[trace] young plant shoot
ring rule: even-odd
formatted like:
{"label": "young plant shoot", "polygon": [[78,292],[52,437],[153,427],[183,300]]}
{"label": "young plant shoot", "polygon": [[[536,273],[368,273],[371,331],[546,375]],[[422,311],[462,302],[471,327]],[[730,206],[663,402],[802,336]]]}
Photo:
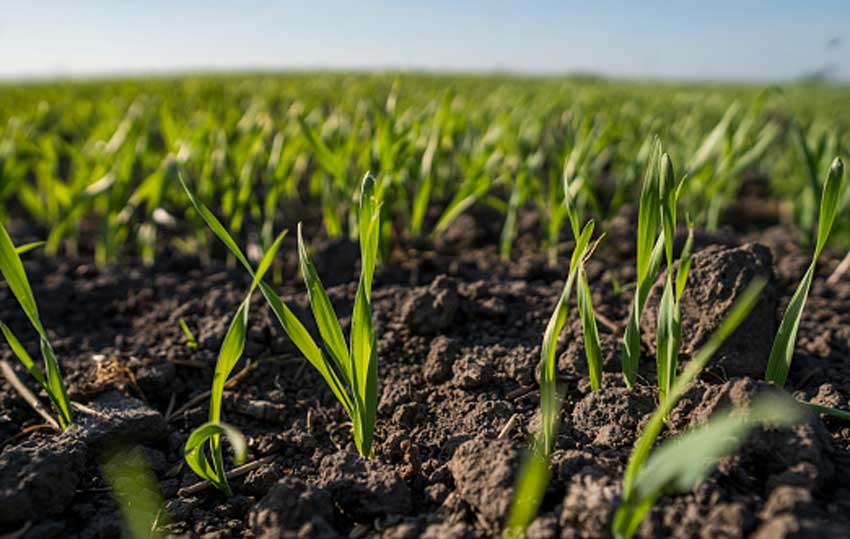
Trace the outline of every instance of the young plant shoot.
{"label": "young plant shoot", "polygon": [[590,220],[578,236],[571,259],[568,276],[565,285],[545,330],[541,348],[540,371],[540,384],[542,435],[545,452],[549,453],[553,447],[560,408],[560,400],[557,393],[556,350],[558,338],[565,324],[569,308],[569,300],[574,284],[580,273],[583,259],[588,250],[594,227],[594,221]]}
{"label": "young plant shoot", "polygon": [[[371,289],[378,248],[380,227],[380,204],[375,195],[375,179],[367,172],[361,187],[358,224],[361,255],[361,273],[353,312],[349,350],[344,340],[338,319],[308,255],[299,224],[299,259],[315,319],[325,347],[325,353],[318,345],[303,324],[269,286],[255,278],[262,293],[286,333],[308,362],[320,373],[339,402],[352,420],[356,447],[362,456],[372,456],[372,440],[377,408],[377,354],[371,318]],[[252,276],[253,270],[237,244],[219,221],[188,188],[181,176],[181,181],[195,208],[210,228]]]}
{"label": "young plant shoot", "polygon": [[725,412],[711,418],[706,425],[666,441],[653,452],[636,476],[632,484],[628,500],[623,502],[616,511],[613,532],[616,539],[630,539],[645,516],[660,495],[669,492],[687,492],[696,487],[716,467],[719,460],[733,453],[753,429],[761,424],[769,424],[773,426],[786,426],[799,422],[802,417],[802,407],[789,396],[772,394],[756,397],[744,413]]}
{"label": "young plant shoot", "polygon": [[[284,230],[277,238],[265,254],[258,267],[249,290],[232,320],[221,346],[215,370],[210,398],[209,421],[192,432],[184,447],[184,454],[186,461],[195,473],[229,496],[233,494],[226,478],[221,444],[221,434],[225,435],[233,446],[236,464],[244,461],[246,446],[244,438],[237,429],[222,423],[222,402],[225,383],[241,357],[245,346],[248,324],[250,302],[254,292],[271,266],[275,255],[286,233]],[[205,446],[208,446],[210,459],[205,452]]]}
{"label": "young plant shoot", "polygon": [[[576,291],[577,303],[583,334],[585,352],[588,368],[591,389],[595,391],[601,387],[602,371],[602,356],[596,317],[593,306],[591,293],[585,270],[585,262],[595,249],[602,237],[579,258],[577,270],[578,285]],[[576,246],[578,249],[582,233],[579,228],[579,218],[573,194],[573,183],[569,180],[572,176],[567,165],[563,176],[564,198],[565,209]]]}
{"label": "young plant shoot", "polygon": [[716,351],[744,320],[754,306],[766,282],[756,279],[746,288],[722,323],[690,361],[650,418],[636,442],[628,462],[623,481],[622,506],[626,508],[617,512],[613,525],[613,534],[619,538],[630,537],[643,515],[636,514],[640,511],[646,512],[653,501],[642,498],[642,491],[637,489],[636,482],[663,427],[666,418]]}
{"label": "young plant shoot", "polygon": [[38,334],[41,354],[44,362],[46,373],[36,364],[19,340],[4,323],[0,321],[0,327],[11,349],[45,391],[54,408],[59,426],[64,429],[69,426],[73,418],[70,405],[57,360],[45,329],[41,321],[37,305],[20,257],[20,252],[25,252],[37,244],[29,244],[16,248],[4,226],[0,225],[0,269],[9,288],[16,298],[31,324]]}
{"label": "young plant shoot", "polygon": [[667,268],[665,283],[659,306],[656,337],[657,357],[657,374],[659,389],[659,399],[663,401],[675,381],[681,336],[681,324],[680,299],[686,285],[689,271],[693,238],[692,229],[682,250],[675,278],[673,276],[673,246],[677,223],[676,213],[678,200],[684,181],[676,183],[672,164],[668,155],[664,153],[661,158],[659,175],[660,181],[659,188],[661,200],[660,208],[662,232]]}
{"label": "young plant shoot", "polygon": [[816,244],[810,264],[788,305],[772,345],[766,372],[765,379],[781,387],[785,384],[793,357],[797,333],[814,275],[817,261],[825,246],[835,220],[845,182],[844,167],[841,158],[835,158],[829,170],[822,191],[820,205]]}
{"label": "young plant shoot", "polygon": [[624,333],[622,352],[622,370],[627,387],[631,387],[636,383],[640,354],[640,319],[650,289],[658,272],[665,248],[664,235],[658,235],[661,213],[661,204],[659,171],[661,158],[661,144],[656,138],[653,143],[641,190],[637,234],[637,284],[628,322]]}

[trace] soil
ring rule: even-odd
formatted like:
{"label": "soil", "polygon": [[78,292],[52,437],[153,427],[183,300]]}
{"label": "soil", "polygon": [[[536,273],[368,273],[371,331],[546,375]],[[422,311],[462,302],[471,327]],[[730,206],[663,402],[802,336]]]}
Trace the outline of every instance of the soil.
{"label": "soil", "polygon": [[[378,339],[380,396],[374,460],[360,459],[354,449],[346,416],[322,380],[296,352],[258,294],[253,300],[246,353],[235,372],[251,365],[225,395],[225,418],[248,436],[250,472],[232,480],[235,495],[229,499],[212,489],[194,490],[198,479],[183,463],[181,450],[191,430],[206,420],[208,399],[192,400],[209,389],[219,345],[248,284],[246,274],[215,258],[209,262],[163,256],[150,268],[131,260],[118,266],[98,268],[85,259],[49,259],[30,253],[24,260],[72,398],[89,407],[65,433],[53,433],[3,379],[0,388],[0,537],[118,537],[122,521],[101,470],[106,454],[141,446],[167,505],[159,521],[162,531],[182,537],[292,537],[473,538],[498,536],[507,511],[522,450],[537,421],[536,371],[544,328],[562,288],[570,242],[563,243],[557,267],[549,267],[538,247],[536,215],[524,215],[512,263],[498,258],[499,222],[483,212],[462,215],[439,242],[400,241],[375,277],[372,312]],[[625,464],[636,437],[656,405],[651,315],[646,318],[640,385],[627,391],[619,374],[620,333],[633,293],[618,286],[634,280],[633,226],[628,208],[613,223],[587,268],[596,309],[609,322],[600,324],[605,373],[603,389],[590,393],[578,319],[573,310],[558,346],[559,373],[566,392],[562,425],[552,463],[553,473],[541,510],[528,533],[533,538],[607,538]],[[795,428],[762,428],[691,493],[661,497],[639,530],[640,537],[750,537],[755,538],[850,537],[850,424],[813,414]],[[683,364],[718,323],[750,278],[759,274],[772,280],[759,305],[669,417],[665,438],[704,422],[715,410],[743,405],[766,386],[759,381],[778,320],[810,257],[786,227],[760,225],[759,230],[698,233],[691,280],[683,301]],[[850,282],[825,283],[842,254],[828,251],[820,262],[803,320],[787,388],[801,398],[845,409],[850,406]],[[337,312],[350,313],[357,282],[357,247],[343,239],[315,243],[314,258]],[[312,320],[294,256],[294,239],[286,238],[276,290],[305,323]],[[37,348],[29,325],[6,287],[0,288],[0,316],[34,353]],[[31,388],[34,383],[4,345],[2,354]],[[191,349],[178,323],[182,317],[198,339]],[[341,317],[346,334],[350,317]]]}

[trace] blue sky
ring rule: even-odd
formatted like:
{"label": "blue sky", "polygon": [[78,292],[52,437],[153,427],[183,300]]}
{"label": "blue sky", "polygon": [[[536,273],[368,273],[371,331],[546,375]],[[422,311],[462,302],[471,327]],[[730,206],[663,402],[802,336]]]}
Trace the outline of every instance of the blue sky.
{"label": "blue sky", "polygon": [[850,0],[750,1],[583,2],[431,1],[413,5],[383,0],[286,2],[160,1],[66,1],[0,0],[0,77],[75,75],[216,69],[363,68],[473,70],[505,70],[536,73],[592,72],[621,77],[681,79],[786,80],[829,65],[838,78],[850,81]]}

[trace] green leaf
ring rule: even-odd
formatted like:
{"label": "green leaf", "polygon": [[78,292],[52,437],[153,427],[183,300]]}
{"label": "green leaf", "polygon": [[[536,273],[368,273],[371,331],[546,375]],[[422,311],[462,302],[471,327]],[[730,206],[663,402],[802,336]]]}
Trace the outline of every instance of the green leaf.
{"label": "green leaf", "polygon": [[0,225],[0,269],[10,289],[39,335],[46,338],[46,334],[40,319],[36,302],[19,255],[4,226]]}
{"label": "green leaf", "polygon": [[534,519],[541,503],[550,477],[550,460],[547,454],[543,452],[531,450],[526,453],[520,468],[508,517],[502,537],[506,539],[521,539],[525,537],[525,533],[528,527]]}
{"label": "green leaf", "polygon": [[789,397],[782,398],[778,395],[765,395],[754,399],[745,414],[725,412],[714,417],[704,426],[668,440],[653,452],[637,476],[632,487],[616,511],[613,526],[614,535],[619,539],[631,538],[642,520],[659,496],[667,492],[684,492],[692,490],[715,468],[720,460],[736,451],[752,429],[760,424],[790,425],[802,420],[801,408]]}
{"label": "green leaf", "polygon": [[220,348],[215,370],[210,401],[209,421],[217,424],[221,419],[221,409],[224,386],[233,369],[241,357],[244,349],[247,331],[249,300],[247,297],[240,305],[231,322]]}
{"label": "green leaf", "polygon": [[668,267],[671,267],[673,262],[673,246],[677,223],[676,222],[676,196],[677,190],[672,163],[667,153],[664,153],[659,164],[659,180],[660,212],[662,228],[664,238],[666,258]]}
{"label": "green leaf", "polygon": [[814,261],[809,267],[789,303],[773,342],[765,375],[765,380],[776,384],[781,387],[785,384],[793,356],[798,328],[807,299],[815,269]]}
{"label": "green leaf", "polygon": [[4,335],[10,347],[15,354],[32,375],[39,383],[45,391],[49,393],[49,389],[46,378],[43,372],[34,362],[29,354],[6,324],[0,321],[0,329]]}
{"label": "green leaf", "polygon": [[657,357],[657,375],[659,390],[659,400],[663,402],[670,390],[675,380],[678,363],[678,356],[680,340],[680,318],[679,307],[676,301],[671,277],[668,271],[662,296],[659,304],[656,339]]}
{"label": "green leaf", "polygon": [[826,243],[832,228],[840,201],[844,185],[844,168],[842,160],[836,157],[831,165],[824,184],[822,193],[820,206],[817,239],[817,244],[814,257],[815,260],[819,257]]}
{"label": "green leaf", "polygon": [[622,350],[622,370],[627,387],[631,388],[636,381],[640,357],[640,321],[650,289],[658,273],[664,252],[665,245],[663,236],[658,236],[650,256],[647,274],[638,283],[632,303],[629,317],[624,334]]}
{"label": "green leaf", "polygon": [[145,456],[141,446],[111,448],[101,467],[104,478],[108,484],[115,502],[122,515],[126,531],[131,539],[160,539],[165,537],[158,529],[168,523],[168,517],[160,491],[159,484]]}
{"label": "green leaf", "polygon": [[797,334],[814,275],[817,261],[825,245],[834,222],[844,184],[843,162],[837,157],[833,162],[824,185],[822,194],[816,247],[810,264],[787,307],[773,342],[764,379],[781,387],[785,384],[793,357]]}
{"label": "green leaf", "polygon": [[676,302],[680,300],[686,287],[691,266],[694,237],[693,227],[689,226],[687,239],[682,249],[679,260],[679,265],[676,274]]}
{"label": "green leaf", "polygon": [[644,280],[649,270],[651,252],[656,241],[656,234],[658,229],[660,216],[660,194],[658,169],[661,158],[661,146],[657,138],[654,142],[649,161],[643,181],[640,199],[637,235],[637,271],[638,281]]}
{"label": "green leaf", "polygon": [[43,246],[47,243],[44,241],[37,241],[17,246],[15,249],[18,255],[21,255],[38,248]]}
{"label": "green leaf", "polygon": [[361,189],[359,234],[361,254],[361,273],[352,316],[350,354],[352,379],[351,384],[356,412],[354,424],[355,440],[361,455],[371,456],[372,435],[376,419],[377,397],[377,350],[371,316],[371,287],[377,255],[380,226],[380,204],[373,198],[374,178],[367,173]]}
{"label": "green leaf", "polygon": [[754,279],[743,292],[721,324],[692,358],[679,376],[666,397],[651,416],[636,442],[629,460],[623,479],[623,498],[629,497],[638,473],[642,468],[656,440],[662,429],[667,416],[716,351],[744,320],[753,308],[765,284],[764,279]]}
{"label": "green leaf", "polygon": [[180,317],[179,320],[179,324],[183,332],[187,339],[187,347],[192,348],[197,348],[197,341],[193,333],[186,322],[184,318]]}
{"label": "green leaf", "polygon": [[850,421],[850,411],[842,410],[834,408],[824,406],[809,402],[799,401],[803,404],[814,410],[815,412],[824,414],[832,416],[845,421]]}
{"label": "green leaf", "polygon": [[66,428],[72,421],[72,415],[70,403],[62,378],[59,366],[50,343],[44,338],[40,338],[40,350],[46,366],[46,376],[48,389],[47,394],[57,409],[59,422],[62,428]]}
{"label": "green leaf", "polygon": [[303,239],[301,224],[298,224],[298,248],[299,260],[303,278],[306,286],[312,311],[320,334],[328,352],[343,375],[347,385],[352,386],[352,372],[346,343],[336,314],[307,251],[306,245]]}
{"label": "green leaf", "polygon": [[261,282],[260,287],[262,293],[288,337],[312,366],[320,373],[349,416],[353,414],[353,406],[344,386],[335,372],[333,366],[325,357],[306,328],[288,307],[267,284]]}
{"label": "green leaf", "polygon": [[16,355],[44,388],[56,408],[58,421],[62,428],[66,428],[71,422],[73,416],[58,364],[44,328],[42,325],[35,300],[19,254],[4,227],[0,224],[0,269],[10,289],[13,293],[39,336],[40,348],[45,365],[46,373],[39,371],[39,375],[36,374],[34,363],[14,335],[4,326],[3,333]]}
{"label": "green leaf", "polygon": [[599,337],[595,314],[593,307],[591,292],[583,266],[579,272],[579,283],[577,289],[577,304],[580,315],[583,332],[585,352],[588,365],[591,389],[595,391],[601,387],[602,375],[602,357]]}
{"label": "green leaf", "polygon": [[253,275],[253,270],[250,264],[230,234],[210,210],[195,196],[186,183],[181,172],[178,175],[179,180],[195,209],[213,232],[225,245],[241,264]]}
{"label": "green leaf", "polygon": [[237,465],[244,462],[247,451],[247,445],[244,437],[239,430],[225,423],[217,422],[208,422],[195,429],[188,438],[184,448],[184,458],[191,469],[201,478],[211,482],[217,488],[229,496],[232,492],[228,484],[226,476],[215,464],[211,464],[204,450],[207,443],[218,439],[223,434],[231,444],[234,454],[234,461]]}
{"label": "green leaf", "polygon": [[569,273],[560,297],[546,327],[541,347],[540,372],[540,383],[542,426],[542,436],[546,449],[553,446],[558,413],[560,407],[556,389],[556,369],[555,354],[558,338],[564,326],[569,308],[569,299],[594,228],[594,224],[592,220],[586,225],[578,239],[572,256]]}
{"label": "green leaf", "polygon": [[379,240],[380,224],[380,213],[381,203],[375,197],[375,178],[368,172],[362,181],[359,214],[359,237],[361,256],[361,277],[364,281],[367,294],[371,294],[372,280],[376,263]]}

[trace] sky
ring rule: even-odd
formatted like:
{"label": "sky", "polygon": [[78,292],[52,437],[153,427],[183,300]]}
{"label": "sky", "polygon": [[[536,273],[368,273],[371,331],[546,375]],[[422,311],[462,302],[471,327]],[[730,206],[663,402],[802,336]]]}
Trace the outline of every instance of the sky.
{"label": "sky", "polygon": [[832,77],[850,81],[850,0],[692,1],[567,2],[450,1],[436,0],[414,4],[388,0],[280,2],[196,0],[74,1],[0,0],[0,78],[90,76],[198,71],[314,69],[318,68],[459,71],[506,71],[535,74],[591,73],[624,78],[699,80],[784,81],[827,68]]}

